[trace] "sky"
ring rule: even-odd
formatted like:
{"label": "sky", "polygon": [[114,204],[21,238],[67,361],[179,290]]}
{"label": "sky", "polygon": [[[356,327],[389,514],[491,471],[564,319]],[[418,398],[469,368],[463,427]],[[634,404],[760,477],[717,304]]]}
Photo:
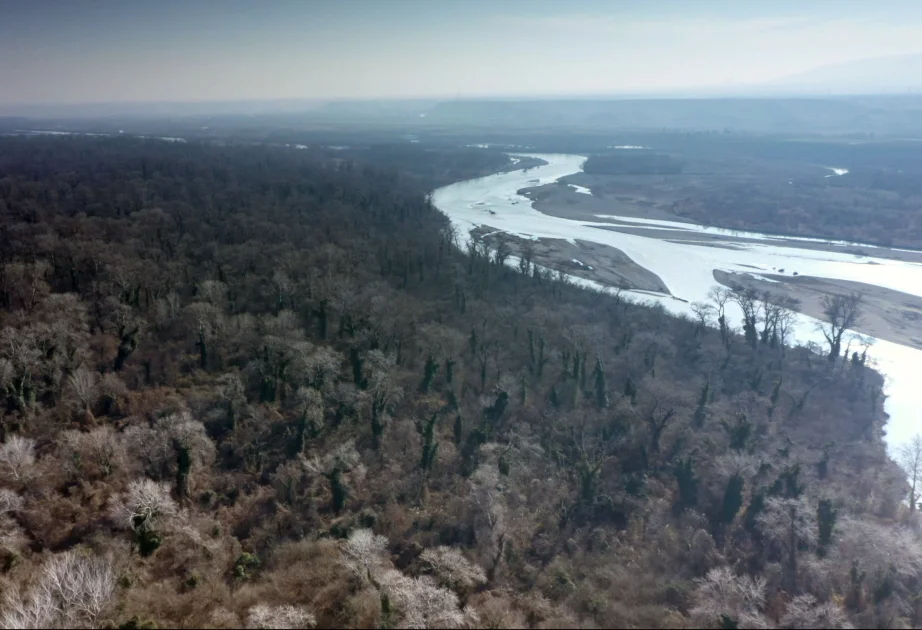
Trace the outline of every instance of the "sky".
{"label": "sky", "polygon": [[0,0],[0,104],[307,99],[340,99],[626,94],[730,86],[765,82],[827,64],[872,57],[922,53],[922,3],[918,0],[775,0],[59,0]]}

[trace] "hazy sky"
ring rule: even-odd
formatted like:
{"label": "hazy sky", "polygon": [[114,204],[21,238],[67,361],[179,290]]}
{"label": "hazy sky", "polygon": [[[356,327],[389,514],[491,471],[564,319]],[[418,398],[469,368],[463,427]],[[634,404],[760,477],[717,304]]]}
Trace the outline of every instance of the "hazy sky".
{"label": "hazy sky", "polygon": [[893,54],[922,53],[922,1],[646,0],[197,0],[0,0],[0,103],[50,102],[165,101],[303,98],[593,94],[701,87],[769,80],[828,63]]}

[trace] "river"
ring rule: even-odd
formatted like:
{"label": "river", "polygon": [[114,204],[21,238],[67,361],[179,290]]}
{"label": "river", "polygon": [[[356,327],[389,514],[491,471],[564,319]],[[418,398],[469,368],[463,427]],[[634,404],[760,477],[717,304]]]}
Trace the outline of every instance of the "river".
{"label": "river", "polygon": [[[690,302],[707,301],[707,292],[717,284],[713,276],[713,270],[752,273],[773,273],[778,269],[821,278],[856,281],[922,296],[922,264],[796,247],[797,240],[814,242],[818,239],[782,238],[789,243],[784,246],[773,245],[783,237],[748,232],[744,235],[764,242],[732,243],[732,232],[679,222],[669,222],[601,215],[650,228],[697,231],[726,236],[733,249],[686,242],[677,243],[646,235],[628,234],[600,228],[611,223],[570,220],[542,214],[533,208],[530,200],[516,192],[524,188],[553,183],[561,178],[581,171],[586,157],[557,154],[529,154],[548,163],[542,166],[502,173],[449,185],[433,191],[431,198],[434,205],[452,220],[465,243],[472,228],[486,226],[524,237],[577,239],[608,245],[619,249],[636,262],[659,276],[675,297],[636,293],[636,300],[659,302],[673,313],[691,315]],[[890,417],[887,427],[887,441],[891,448],[904,442],[917,432],[916,410],[922,409],[922,389],[916,381],[914,369],[922,365],[922,351],[877,338],[868,353],[875,367],[885,376],[886,410]],[[825,343],[816,320],[799,314],[793,337],[795,344]],[[739,325],[742,313],[735,307],[727,312],[731,323]]]}

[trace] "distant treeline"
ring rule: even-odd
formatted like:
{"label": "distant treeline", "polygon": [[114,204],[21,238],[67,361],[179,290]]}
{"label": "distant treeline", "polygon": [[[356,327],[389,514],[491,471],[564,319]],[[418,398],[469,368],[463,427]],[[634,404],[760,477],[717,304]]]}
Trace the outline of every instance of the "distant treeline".
{"label": "distant treeline", "polygon": [[657,175],[662,174],[678,174],[682,172],[684,163],[668,155],[644,151],[622,151],[624,152],[590,156],[584,166],[584,172],[590,174],[642,175],[649,174]]}

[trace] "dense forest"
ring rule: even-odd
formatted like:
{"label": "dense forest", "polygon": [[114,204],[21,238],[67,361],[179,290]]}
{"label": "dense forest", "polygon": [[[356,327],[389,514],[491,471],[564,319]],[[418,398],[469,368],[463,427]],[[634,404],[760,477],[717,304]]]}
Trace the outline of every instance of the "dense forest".
{"label": "dense forest", "polygon": [[[586,291],[524,259],[510,266],[507,250],[475,242],[462,251],[456,231],[425,199],[427,187],[497,167],[494,154],[418,153],[423,168],[404,158],[398,173],[372,153],[344,158],[307,150],[169,143],[121,138],[1,138],[0,151],[0,627],[677,627],[903,627],[922,623],[922,558],[916,514],[902,502],[910,488],[883,446],[882,379],[857,352],[784,347],[785,310],[765,296],[719,291],[692,321],[609,294]],[[748,316],[740,335],[722,317],[728,299],[740,302]]]}

